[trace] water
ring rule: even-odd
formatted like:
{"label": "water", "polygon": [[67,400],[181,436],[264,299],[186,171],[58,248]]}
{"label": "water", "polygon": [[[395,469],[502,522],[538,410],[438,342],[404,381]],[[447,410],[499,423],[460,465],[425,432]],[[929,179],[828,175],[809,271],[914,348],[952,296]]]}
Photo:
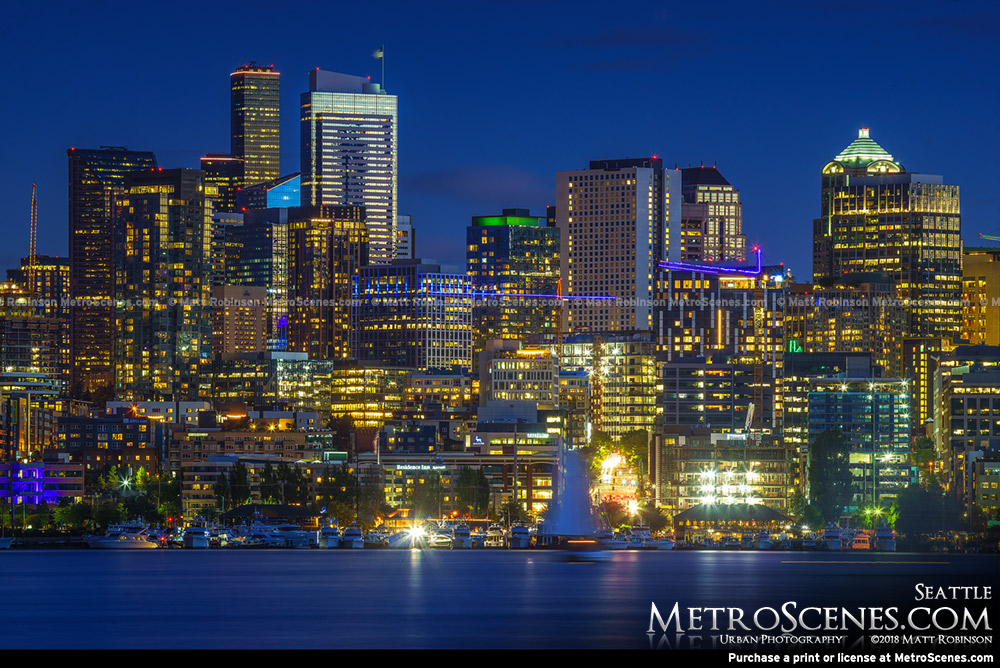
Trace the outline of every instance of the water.
{"label": "water", "polygon": [[724,552],[615,552],[610,563],[567,563],[547,551],[248,550],[15,550],[0,552],[0,648],[647,648],[651,601],[666,609],[671,605],[756,607],[796,600],[803,606],[913,605],[913,586],[919,582],[948,585],[993,585],[997,597],[998,563],[996,555],[934,555]]}

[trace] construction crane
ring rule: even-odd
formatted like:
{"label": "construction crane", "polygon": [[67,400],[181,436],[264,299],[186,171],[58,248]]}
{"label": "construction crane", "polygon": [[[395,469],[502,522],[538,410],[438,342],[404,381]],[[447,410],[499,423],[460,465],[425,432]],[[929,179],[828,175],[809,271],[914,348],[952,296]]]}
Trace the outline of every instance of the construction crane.
{"label": "construction crane", "polygon": [[29,299],[35,299],[37,287],[37,268],[36,264],[37,246],[37,209],[36,184],[32,183],[32,190],[30,220],[30,234],[28,264],[28,293]]}
{"label": "construction crane", "polygon": [[988,235],[980,233],[979,235],[978,233],[978,238],[990,240],[1000,242],[1000,236],[994,235]]}

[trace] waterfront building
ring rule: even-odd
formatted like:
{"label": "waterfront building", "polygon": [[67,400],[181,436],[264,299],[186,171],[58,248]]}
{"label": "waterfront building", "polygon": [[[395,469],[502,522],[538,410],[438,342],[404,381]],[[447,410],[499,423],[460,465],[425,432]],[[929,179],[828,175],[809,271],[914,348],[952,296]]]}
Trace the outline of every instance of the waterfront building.
{"label": "waterfront building", "polygon": [[267,291],[265,287],[224,285],[212,287],[213,354],[252,353],[267,351]]}
{"label": "waterfront building", "polygon": [[747,259],[746,238],[742,231],[742,206],[739,192],[723,177],[716,167],[702,167],[681,169],[682,193],[680,236],[680,259],[687,261],[743,261]]}
{"label": "waterfront building", "polygon": [[304,206],[288,210],[289,282],[289,303],[294,305],[288,312],[289,350],[308,353],[312,359],[345,359],[350,357],[351,305],[353,283],[369,260],[370,245],[365,222],[365,210],[359,206]]}
{"label": "waterfront building", "polygon": [[82,464],[51,463],[47,462],[16,463],[6,462],[0,464],[0,498],[10,505],[21,504],[35,506],[44,503],[51,508],[58,506],[61,502],[76,503],[82,501],[85,495],[84,472]]}
{"label": "waterfront building", "polygon": [[415,234],[416,233],[412,223],[412,216],[400,214],[397,215],[396,236],[396,259],[412,259],[416,258]]}
{"label": "waterfront building", "polygon": [[108,391],[114,385],[115,298],[115,246],[118,198],[124,194],[126,174],[137,171],[149,171],[157,167],[155,156],[149,152],[130,151],[123,147],[107,147],[99,149],[68,149],[69,179],[69,292],[72,299],[79,302],[69,311],[71,359],[71,384],[74,396]]}
{"label": "waterfront building", "polygon": [[963,275],[962,279],[963,291],[962,326],[961,338],[971,345],[983,345],[996,346],[1000,345],[1000,249],[978,249],[967,249],[963,256]]}
{"label": "waterfront building", "polygon": [[395,257],[397,206],[397,148],[398,144],[397,99],[366,78],[324,71],[318,69],[309,72],[309,91],[301,94],[301,204],[310,206],[331,205],[364,207],[366,225],[371,246],[370,256],[372,263],[390,263]]}
{"label": "waterfront building", "polygon": [[680,173],[663,169],[661,158],[655,158],[591,161],[588,169],[558,172],[556,178],[557,202],[555,215],[560,233],[562,294],[568,298],[565,331],[582,330],[616,332],[651,329],[653,325],[653,301],[658,264],[669,258],[680,258]]}
{"label": "waterfront building", "polygon": [[971,501],[972,468],[974,460],[984,452],[1000,448],[1000,346],[957,346],[952,351],[940,353],[934,378],[935,411],[934,416],[935,445],[941,462],[944,483],[951,494],[965,505]]}
{"label": "waterfront building", "polygon": [[230,132],[231,136],[230,156],[243,162],[243,174],[240,186],[246,186],[276,179],[280,174],[280,73],[275,71],[272,65],[266,66],[253,62],[239,66],[230,76],[231,108]]}
{"label": "waterfront building", "polygon": [[58,419],[57,456],[65,456],[70,462],[83,464],[88,474],[99,474],[110,465],[122,470],[143,468],[148,474],[158,471],[165,440],[164,425],[144,417],[133,417],[128,412],[94,418],[82,415],[62,417]]}
{"label": "waterfront building", "polygon": [[468,275],[443,272],[440,265],[426,263],[420,260],[399,260],[387,265],[370,265],[362,268],[355,279],[351,300],[351,351],[354,358],[363,364],[372,363],[423,370],[452,368],[470,369],[472,364],[472,286]]}
{"label": "waterfront building", "polygon": [[236,196],[244,180],[244,160],[225,154],[214,154],[210,153],[200,159],[200,168],[205,174],[205,183],[216,187],[218,194],[214,209],[216,213],[237,213],[237,208]]}
{"label": "waterfront building", "polygon": [[527,209],[503,209],[500,216],[475,216],[467,230],[467,271],[478,299],[473,311],[475,339],[473,354],[481,352],[487,339],[524,339],[529,336],[558,333],[560,327],[561,303],[558,299],[560,274],[560,229],[548,224],[545,218],[531,216]]}
{"label": "waterfront building", "polygon": [[[22,461],[38,461],[58,446],[58,420],[63,417],[84,414],[87,408],[87,403],[59,396],[55,393],[42,388],[35,388],[27,391],[5,392],[0,395],[0,417],[4,442],[10,446],[16,458]],[[2,455],[6,456],[6,446]]]}
{"label": "waterfront building", "polygon": [[658,507],[666,508],[671,515],[704,504],[710,505],[759,504],[784,513],[789,513],[788,499],[797,486],[797,467],[794,447],[777,437],[750,438],[745,434],[723,433],[704,428],[666,426],[654,435],[651,462],[654,501]]}
{"label": "waterfront building", "polygon": [[849,456],[853,496],[847,507],[848,512],[874,506],[889,508],[902,489],[915,480],[910,464],[910,437],[911,423],[909,382],[904,379],[878,378],[816,378],[811,380],[808,401],[808,431],[810,444],[826,431],[840,431],[850,448]]}
{"label": "waterfront building", "polygon": [[902,337],[902,376],[910,381],[912,398],[911,407],[915,428],[921,428],[934,419],[936,409],[935,390],[935,378],[941,356],[954,350],[955,346],[950,338],[930,337]]}
{"label": "waterfront building", "polygon": [[369,365],[349,364],[333,370],[331,381],[331,413],[333,417],[348,417],[355,428],[374,430],[380,429],[403,408],[404,397],[413,368],[406,367],[394,367],[378,365]]}
{"label": "waterfront building", "polygon": [[256,456],[263,455],[283,457],[298,460],[322,458],[314,444],[307,441],[305,432],[273,429],[268,428],[251,430],[207,430],[190,427],[183,429],[176,429],[171,432],[165,460],[171,473],[179,473],[185,463],[205,461],[218,455],[243,456]]}
{"label": "waterfront building", "polygon": [[197,170],[176,169],[133,173],[127,176],[119,221],[121,239],[118,245],[118,306],[116,310],[117,335],[115,340],[116,394],[129,400],[188,401],[210,396],[210,377],[212,354],[211,278],[213,267],[211,247],[213,206],[216,190],[205,183],[204,174]]}
{"label": "waterfront building", "polygon": [[855,272],[885,272],[899,287],[900,297],[905,300],[908,320],[906,330],[909,335],[957,338],[961,335],[962,255],[959,186],[945,184],[943,177],[909,172],[870,137],[869,130],[863,127],[856,139],[822,169],[821,216],[813,224],[813,283]]}

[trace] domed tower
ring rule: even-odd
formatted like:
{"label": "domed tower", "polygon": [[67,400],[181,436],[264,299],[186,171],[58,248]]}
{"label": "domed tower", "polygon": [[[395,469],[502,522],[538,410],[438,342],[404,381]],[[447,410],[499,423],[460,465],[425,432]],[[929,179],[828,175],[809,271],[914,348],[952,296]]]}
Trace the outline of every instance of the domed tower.
{"label": "domed tower", "polygon": [[821,216],[814,221],[813,282],[822,284],[856,272],[885,272],[896,282],[900,298],[908,301],[907,335],[957,338],[961,328],[961,252],[959,186],[943,185],[943,177],[909,172],[872,138],[867,128],[861,128],[855,140],[821,169]]}

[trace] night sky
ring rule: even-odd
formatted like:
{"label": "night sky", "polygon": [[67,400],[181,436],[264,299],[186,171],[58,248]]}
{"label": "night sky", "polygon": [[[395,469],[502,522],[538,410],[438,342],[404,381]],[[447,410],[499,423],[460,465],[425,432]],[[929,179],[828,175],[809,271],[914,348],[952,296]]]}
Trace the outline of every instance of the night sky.
{"label": "night sky", "polygon": [[861,126],[910,171],[938,174],[961,187],[964,240],[975,246],[977,232],[1000,233],[1000,89],[998,85],[1000,2],[602,2],[564,1],[233,3],[202,2],[120,3],[85,1],[71,3],[4,3],[0,47],[4,62],[0,164],[0,222],[6,239],[0,252],[0,269],[15,266],[28,249],[31,182],[39,183],[39,253],[67,255],[67,148],[118,145],[154,151],[161,167],[197,167],[200,155],[229,151],[229,73],[244,61],[273,64],[282,75],[282,174],[299,170],[299,96],[313,67],[380,78],[373,50],[385,43],[387,90],[399,96],[399,212],[414,215],[419,256],[463,266],[465,229],[473,215],[498,213],[501,207],[523,206],[540,215],[555,198],[555,172],[584,167],[589,160],[660,155],[668,166],[715,165],[742,194],[747,240],[764,245],[766,262],[784,261],[802,280],[811,272],[811,222],[819,213],[820,168],[856,137]]}

